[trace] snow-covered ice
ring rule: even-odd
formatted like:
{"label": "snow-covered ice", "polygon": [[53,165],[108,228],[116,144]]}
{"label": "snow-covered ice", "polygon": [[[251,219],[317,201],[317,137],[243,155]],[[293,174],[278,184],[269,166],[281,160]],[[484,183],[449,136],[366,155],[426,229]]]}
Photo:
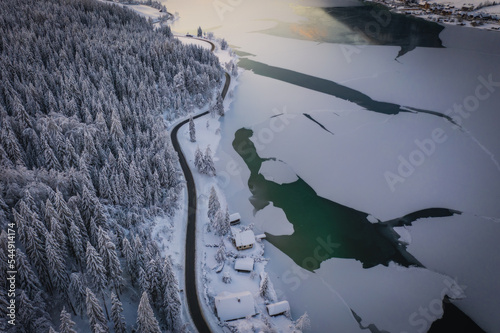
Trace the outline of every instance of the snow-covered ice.
{"label": "snow-covered ice", "polygon": [[259,173],[263,175],[265,179],[274,181],[274,182],[279,184],[290,183],[294,182],[298,179],[297,175],[282,161],[276,160],[268,160],[263,162],[261,167]]}
{"label": "snow-covered ice", "polygon": [[293,234],[294,230],[293,226],[287,219],[285,214],[281,208],[274,207],[273,203],[270,204],[255,214],[254,223],[256,227],[260,230],[276,236],[281,235],[289,235]]}

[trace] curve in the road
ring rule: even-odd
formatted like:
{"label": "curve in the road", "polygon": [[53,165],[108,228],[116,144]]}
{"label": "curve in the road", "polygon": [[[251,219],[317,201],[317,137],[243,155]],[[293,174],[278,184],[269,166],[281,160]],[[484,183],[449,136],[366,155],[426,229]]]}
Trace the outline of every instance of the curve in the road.
{"label": "curve in the road", "polygon": [[[190,120],[186,119],[175,126],[171,132],[171,142],[179,157],[179,162],[185,177],[188,196],[188,215],[186,239],[185,258],[185,283],[186,297],[190,314],[198,332],[204,333],[211,332],[201,309],[197,291],[196,268],[196,219],[197,197],[194,179],[186,159],[180,146],[177,136],[179,129]],[[230,83],[230,76],[226,71],[225,76],[225,83],[221,94],[222,100],[226,96]],[[209,110],[192,117],[195,119],[203,116],[209,113]],[[215,47],[213,43],[206,41],[212,44],[212,52]]]}

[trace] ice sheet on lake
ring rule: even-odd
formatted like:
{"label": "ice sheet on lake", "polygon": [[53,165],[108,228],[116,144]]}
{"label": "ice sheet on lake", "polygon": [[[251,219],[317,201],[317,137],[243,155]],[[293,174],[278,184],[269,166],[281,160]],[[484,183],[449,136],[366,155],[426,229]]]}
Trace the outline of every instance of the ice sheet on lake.
{"label": "ice sheet on lake", "polygon": [[268,160],[263,162],[259,172],[267,180],[269,180],[279,184],[290,183],[294,182],[294,181],[298,180],[298,177],[288,165],[282,161],[276,160]]}
{"label": "ice sheet on lake", "polygon": [[255,216],[254,225],[260,230],[271,234],[276,236],[283,235],[289,235],[293,234],[294,230],[293,226],[287,219],[285,214],[281,208],[273,207],[275,206],[271,203],[263,209],[257,212]]}
{"label": "ice sheet on lake", "polygon": [[500,233],[500,225],[498,221],[468,214],[447,217],[417,220],[409,229],[413,239],[407,249],[428,268],[445,273],[455,278],[466,294],[466,298],[454,303],[466,313],[483,329],[488,332],[500,332],[500,317],[496,315],[500,310],[500,285],[498,276],[500,245],[497,238]]}

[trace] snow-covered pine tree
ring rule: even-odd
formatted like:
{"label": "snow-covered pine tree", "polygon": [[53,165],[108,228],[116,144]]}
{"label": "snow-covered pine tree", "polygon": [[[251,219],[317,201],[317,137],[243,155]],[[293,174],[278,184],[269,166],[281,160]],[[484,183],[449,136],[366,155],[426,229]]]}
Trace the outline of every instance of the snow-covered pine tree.
{"label": "snow-covered pine tree", "polygon": [[202,172],[203,162],[203,154],[201,150],[198,146],[195,152],[194,164],[196,168],[200,173]]}
{"label": "snow-covered pine tree", "polygon": [[16,294],[16,301],[17,307],[15,332],[43,332],[48,331],[51,324],[49,314],[45,311],[46,305],[39,291],[32,300],[22,289],[17,296]]}
{"label": "snow-covered pine tree", "polygon": [[223,236],[224,234],[224,228],[223,224],[224,218],[224,214],[220,208],[216,213],[215,216],[211,222],[211,227],[215,232],[216,235]]}
{"label": "snow-covered pine tree", "polygon": [[226,50],[228,46],[228,44],[226,40],[224,39],[222,39],[221,44],[221,48],[222,50]]}
{"label": "snow-covered pine tree", "polygon": [[138,268],[135,264],[134,252],[128,239],[124,238],[122,242],[122,254],[125,259],[127,270],[131,277],[132,282],[133,284],[136,280],[138,276]]}
{"label": "snow-covered pine tree", "polygon": [[83,264],[85,261],[85,251],[83,245],[83,241],[79,227],[75,224],[73,219],[70,224],[69,230],[68,241],[70,249],[77,262],[80,266],[81,269],[83,269]]}
{"label": "snow-covered pine tree", "polygon": [[260,292],[260,296],[267,300],[268,300],[270,295],[269,288],[269,278],[267,273],[266,272],[262,272],[264,273],[261,273]]}
{"label": "snow-covered pine tree", "polygon": [[54,237],[51,233],[47,232],[45,235],[45,249],[47,257],[47,262],[49,270],[50,276],[51,281],[54,287],[60,292],[66,293],[67,287],[69,282],[65,264],[65,259],[63,256],[58,243]]}
{"label": "snow-covered pine tree", "polygon": [[115,293],[111,292],[111,305],[112,303],[111,312],[111,318],[113,322],[114,332],[117,333],[126,333],[127,329],[126,328],[125,319],[123,316],[123,309],[122,304],[118,298]]}
{"label": "snow-covered pine tree", "polygon": [[222,116],[224,116],[225,113],[224,108],[222,96],[219,94],[217,97],[216,102],[215,109],[216,107],[217,115]]}
{"label": "snow-covered pine tree", "polygon": [[104,266],[103,261],[101,257],[92,245],[88,241],[87,245],[86,256],[86,273],[89,277],[92,285],[98,293],[102,293],[105,287],[107,282],[106,269]]}
{"label": "snow-covered pine tree", "polygon": [[[18,276],[18,280],[20,285],[22,289],[26,291],[29,297],[34,297],[36,293],[40,291],[41,285],[39,280],[37,276],[32,269],[25,254],[18,247],[16,250],[16,265]],[[7,264],[7,260],[4,260],[5,264]],[[2,251],[2,254],[7,253]],[[4,272],[8,271],[6,268]],[[2,235],[4,232],[2,229]]]}
{"label": "snow-covered pine tree", "polygon": [[148,279],[146,271],[142,268],[144,267],[139,266],[138,269],[138,280],[141,293],[142,292],[148,292],[149,290],[149,279]]}
{"label": "snow-covered pine tree", "polygon": [[119,294],[122,283],[122,271],[120,262],[117,254],[116,247],[114,243],[109,236],[108,232],[102,228],[98,226],[98,245],[99,253],[103,261],[104,267],[106,268],[108,281],[113,283],[114,288],[116,293]]}
{"label": "snow-covered pine tree", "polygon": [[189,129],[190,141],[192,142],[196,142],[196,131],[194,121],[193,122],[193,117],[190,117],[189,120]]}
{"label": "snow-covered pine tree", "polygon": [[107,333],[107,321],[102,308],[98,300],[93,292],[88,288],[86,288],[86,299],[87,315],[89,319],[91,329],[93,333],[99,333],[105,328]]}
{"label": "snow-covered pine tree", "polygon": [[75,327],[75,323],[76,322],[72,321],[70,313],[67,312],[64,307],[63,308],[60,314],[60,320],[59,333],[77,333],[77,331],[73,328]]}
{"label": "snow-covered pine tree", "polygon": [[147,293],[148,292],[144,291],[141,298],[138,308],[137,317],[137,332],[146,333],[161,333],[160,327],[158,322],[150,305]]}
{"label": "snow-covered pine tree", "polygon": [[223,236],[227,235],[230,230],[230,217],[228,208],[226,205],[226,210],[224,214],[221,209],[219,209],[215,216],[216,234]]}
{"label": "snow-covered pine tree", "polygon": [[179,327],[179,322],[181,309],[181,305],[178,288],[172,284],[169,288],[165,290],[164,301],[163,309],[164,309],[166,323],[167,327],[170,331],[174,332],[178,331]]}
{"label": "snow-covered pine tree", "polygon": [[217,263],[221,264],[225,262],[226,256],[226,248],[223,239],[221,239],[221,241],[218,247],[217,251],[215,255],[215,260],[216,258]]}
{"label": "snow-covered pine tree", "polygon": [[308,315],[306,311],[305,313],[294,322],[294,332],[301,332],[310,328],[310,320]]}
{"label": "snow-covered pine tree", "polygon": [[73,298],[76,311],[78,311],[81,316],[86,308],[86,288],[84,279],[84,275],[81,273],[71,273],[70,277],[69,292]]}
{"label": "snow-covered pine tree", "polygon": [[197,32],[197,37],[201,37],[200,38],[203,36],[203,32],[201,27],[199,25]]}
{"label": "snow-covered pine tree", "polygon": [[216,176],[216,171],[212,156],[212,153],[209,145],[208,145],[205,151],[205,153],[203,157],[202,169],[202,173],[206,174],[209,176]]}
{"label": "snow-covered pine tree", "polygon": [[53,217],[52,217],[49,222],[50,222],[50,234],[53,235],[55,241],[56,247],[62,258],[65,258],[67,255],[67,237],[65,233],[64,233],[61,225],[58,219]]}
{"label": "snow-covered pine tree", "polygon": [[179,324],[179,319],[181,304],[179,294],[178,282],[173,270],[172,262],[169,256],[165,258],[163,268],[163,281],[162,281],[164,292],[163,298],[162,315],[166,322],[168,328],[172,331],[177,331]]}
{"label": "snow-covered pine tree", "polygon": [[147,281],[148,279],[147,286],[147,290],[150,297],[151,302],[154,306],[158,305],[158,302],[162,296],[162,282],[163,278],[162,274],[162,270],[159,263],[157,259],[151,259],[147,264],[145,270]]}
{"label": "snow-covered pine tree", "polygon": [[208,209],[207,214],[211,222],[215,217],[216,213],[220,210],[220,203],[215,189],[212,185],[210,192],[209,200],[208,205]]}

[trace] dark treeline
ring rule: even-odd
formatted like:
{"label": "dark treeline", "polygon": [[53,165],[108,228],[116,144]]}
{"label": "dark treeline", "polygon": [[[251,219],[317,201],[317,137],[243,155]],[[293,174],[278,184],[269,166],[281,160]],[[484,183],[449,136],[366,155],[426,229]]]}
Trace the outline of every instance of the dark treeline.
{"label": "dark treeline", "polygon": [[[210,52],[194,46],[185,46],[174,40],[168,27],[156,30],[143,18],[126,9],[92,0],[1,0],[0,7],[0,224],[2,231],[0,237],[0,300],[2,313],[10,300],[6,283],[9,254],[7,229],[15,225],[16,267],[16,327],[7,323],[7,312],[0,315],[0,332],[48,332],[53,328],[62,332],[73,325],[70,316],[81,315],[94,332],[108,331],[108,326],[119,332],[125,332],[121,305],[124,288],[136,287],[133,303],[138,303],[143,293],[140,309],[151,308],[145,302],[152,303],[163,329],[179,330],[179,296],[170,258],[162,259],[154,242],[150,242],[151,219],[160,215],[173,215],[178,206],[178,197],[181,187],[177,156],[171,145],[164,121],[184,115],[193,108],[211,103],[223,76],[218,60]],[[146,317],[155,314],[141,309],[138,322],[149,322]]]}

